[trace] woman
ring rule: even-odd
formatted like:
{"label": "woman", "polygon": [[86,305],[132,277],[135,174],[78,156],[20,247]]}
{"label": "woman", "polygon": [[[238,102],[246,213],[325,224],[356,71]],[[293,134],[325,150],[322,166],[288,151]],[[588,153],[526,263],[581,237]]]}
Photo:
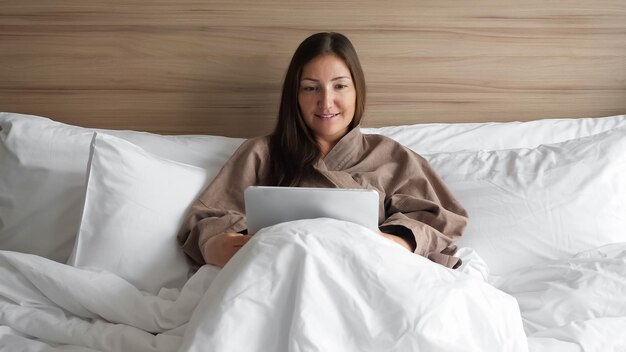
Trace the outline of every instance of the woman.
{"label": "woman", "polygon": [[416,253],[453,269],[461,263],[452,255],[457,248],[451,243],[460,236],[466,224],[466,212],[455,200],[424,159],[391,139],[378,135],[362,135],[358,127],[365,108],[365,80],[356,52],[348,39],[339,33],[317,33],[302,42],[292,57],[284,82],[277,126],[270,136],[253,138],[244,142],[193,205],[178,235],[179,241],[187,255],[199,264],[207,263],[223,267],[229,260],[251,237],[246,231],[243,196],[244,189],[251,185],[351,188],[367,188],[377,190],[380,196],[379,228],[381,235]]}

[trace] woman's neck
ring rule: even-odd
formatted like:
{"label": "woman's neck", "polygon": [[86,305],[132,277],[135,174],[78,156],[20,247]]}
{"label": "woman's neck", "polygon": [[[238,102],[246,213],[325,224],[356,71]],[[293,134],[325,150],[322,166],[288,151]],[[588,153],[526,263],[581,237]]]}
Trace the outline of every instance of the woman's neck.
{"label": "woman's neck", "polygon": [[337,143],[336,141],[334,142],[325,141],[321,140],[318,140],[318,142],[320,153],[320,159],[324,159]]}

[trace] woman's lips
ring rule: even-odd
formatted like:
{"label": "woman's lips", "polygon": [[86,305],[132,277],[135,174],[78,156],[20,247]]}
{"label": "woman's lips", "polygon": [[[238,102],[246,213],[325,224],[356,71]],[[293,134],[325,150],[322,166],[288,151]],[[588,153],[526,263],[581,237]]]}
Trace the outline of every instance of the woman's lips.
{"label": "woman's lips", "polygon": [[315,114],[316,117],[323,119],[330,119],[335,117],[339,115],[339,113],[336,113],[332,114]]}

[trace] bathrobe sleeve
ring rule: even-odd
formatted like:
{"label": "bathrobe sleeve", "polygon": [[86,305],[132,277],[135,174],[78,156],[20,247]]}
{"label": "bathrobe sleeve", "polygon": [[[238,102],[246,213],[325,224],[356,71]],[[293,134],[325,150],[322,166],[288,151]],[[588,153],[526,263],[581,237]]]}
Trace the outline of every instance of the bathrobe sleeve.
{"label": "bathrobe sleeve", "polygon": [[205,264],[203,249],[208,239],[218,234],[226,232],[242,232],[248,229],[244,210],[243,193],[248,186],[261,184],[260,175],[265,175],[268,161],[268,145],[267,137],[259,137],[245,141],[234,153],[215,178],[191,205],[177,235],[178,241],[183,250],[196,264],[201,265]]}
{"label": "bathrobe sleeve", "polygon": [[454,268],[461,264],[459,258],[452,256],[457,251],[454,243],[462,234],[466,226],[468,218],[467,212],[456,200],[441,179],[423,158],[410,150],[402,150],[394,148],[395,160],[387,162],[383,166],[391,169],[394,177],[388,178],[387,184],[383,186],[385,193],[384,207],[385,211],[385,218],[380,227],[381,231],[393,234],[408,239],[410,244],[414,245],[414,252],[450,268]]}
{"label": "bathrobe sleeve", "polygon": [[379,227],[380,231],[401,237],[414,247],[414,252],[450,268],[460,266],[460,260],[452,255],[457,251],[454,243],[461,235],[467,223],[467,212],[455,199],[444,183],[430,166],[425,159],[410,149],[387,137],[373,134],[363,135],[357,128],[346,135],[331,151],[319,166],[318,170],[337,188],[368,188],[377,190],[380,196]]}

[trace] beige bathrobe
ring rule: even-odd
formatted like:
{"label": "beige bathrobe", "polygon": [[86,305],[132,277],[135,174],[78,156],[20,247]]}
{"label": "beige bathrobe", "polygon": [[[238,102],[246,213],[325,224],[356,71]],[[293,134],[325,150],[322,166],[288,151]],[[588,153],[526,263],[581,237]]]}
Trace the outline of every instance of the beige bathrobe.
{"label": "beige bathrobe", "polygon": [[[314,166],[320,175],[311,175],[299,186],[306,187],[365,188],[377,190],[380,196],[379,227],[381,231],[402,237],[415,247],[414,252],[452,269],[460,264],[458,258],[452,256],[456,249],[452,242],[460,237],[467,222],[467,214],[423,158],[414,152],[391,139],[380,135],[361,134],[358,126],[344,136],[326,156]],[[269,163],[269,136],[248,139],[240,146],[213,181],[192,205],[178,235],[179,242],[186,254],[198,264],[204,264],[203,249],[209,237],[225,232],[242,232],[247,229],[243,193],[248,185],[268,185],[267,174]]]}

